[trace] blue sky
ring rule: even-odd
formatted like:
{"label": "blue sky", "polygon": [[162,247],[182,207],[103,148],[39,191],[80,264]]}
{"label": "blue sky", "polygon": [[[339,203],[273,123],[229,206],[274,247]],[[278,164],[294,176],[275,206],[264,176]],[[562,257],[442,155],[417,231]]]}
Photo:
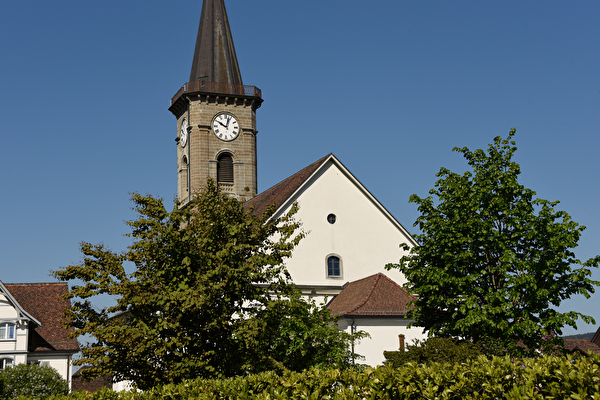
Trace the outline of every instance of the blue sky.
{"label": "blue sky", "polygon": [[[441,166],[462,173],[467,167],[460,154],[450,151],[454,147],[485,148],[496,135],[504,136],[516,126],[517,160],[522,166],[522,184],[536,191],[540,198],[562,201],[559,207],[587,228],[575,253],[583,260],[599,254],[600,224],[598,180],[600,134],[600,1],[489,1],[309,0],[299,1],[227,0],[227,8],[244,83],[261,87],[265,101],[258,111],[259,188],[260,192],[332,151],[381,202],[412,232],[418,210],[407,201],[411,194],[427,195]],[[129,192],[149,193],[171,201],[176,192],[175,119],[167,109],[171,96],[188,80],[202,1],[108,0],[98,2],[33,0],[28,3],[0,2],[0,170],[1,181],[0,278],[5,282],[52,281],[48,271],[80,261],[79,241],[102,242],[118,252],[130,243],[124,221],[134,218],[129,199]],[[575,298],[560,309],[575,309],[593,316],[600,325],[599,293],[589,299]],[[579,332],[597,330],[580,322]]]}

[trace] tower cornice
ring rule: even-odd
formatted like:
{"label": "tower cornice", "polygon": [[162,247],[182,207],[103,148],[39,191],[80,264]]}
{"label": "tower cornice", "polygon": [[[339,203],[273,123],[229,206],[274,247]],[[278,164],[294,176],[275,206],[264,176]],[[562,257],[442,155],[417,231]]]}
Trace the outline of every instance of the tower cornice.
{"label": "tower cornice", "polygon": [[261,90],[255,86],[226,84],[211,82],[197,81],[199,82],[189,82],[182,86],[180,90],[174,95],[170,102],[169,110],[178,118],[187,108],[188,104],[187,99],[193,99],[212,103],[251,106],[255,111],[263,102]]}

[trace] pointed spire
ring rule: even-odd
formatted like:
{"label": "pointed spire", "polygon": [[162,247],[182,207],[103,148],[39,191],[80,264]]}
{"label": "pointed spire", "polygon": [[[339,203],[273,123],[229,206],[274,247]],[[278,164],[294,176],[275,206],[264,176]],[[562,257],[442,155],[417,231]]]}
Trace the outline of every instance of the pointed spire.
{"label": "pointed spire", "polygon": [[204,0],[202,8],[196,44],[189,83],[200,81],[213,82],[237,85],[243,85],[242,80],[225,7],[224,0]]}

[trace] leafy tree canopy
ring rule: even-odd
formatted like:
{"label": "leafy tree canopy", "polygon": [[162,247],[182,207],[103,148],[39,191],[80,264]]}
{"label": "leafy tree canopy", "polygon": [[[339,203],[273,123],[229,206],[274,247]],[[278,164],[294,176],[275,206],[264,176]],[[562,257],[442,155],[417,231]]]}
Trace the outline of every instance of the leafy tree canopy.
{"label": "leafy tree canopy", "polygon": [[[161,383],[174,382],[196,377],[228,376],[265,369],[267,364],[293,369],[327,358],[335,363],[347,358],[349,336],[334,334],[340,331],[316,308],[310,308],[301,302],[284,266],[284,261],[304,235],[294,217],[297,207],[281,218],[270,218],[275,210],[272,206],[260,218],[245,210],[241,202],[220,192],[211,180],[191,204],[182,208],[177,203],[171,212],[167,211],[160,199],[133,193],[132,199],[139,218],[129,222],[133,241],[126,252],[116,253],[101,245],[82,243],[83,262],[52,272],[61,281],[75,281],[68,295],[73,306],[65,312],[74,337],[90,336],[94,339],[82,347],[82,356],[75,364],[93,366],[84,372],[84,378],[112,374],[115,381],[130,380],[143,390]],[[322,345],[293,345],[313,350],[319,355],[305,354],[292,357],[281,349],[281,343],[275,343],[277,332],[272,332],[275,326],[284,326],[286,321],[301,323],[304,318],[314,325],[311,334],[316,333],[316,325],[325,332],[320,337],[338,344],[330,348]],[[94,307],[91,300],[103,295],[115,296],[116,305],[99,310]],[[302,315],[287,314],[290,319],[279,318],[278,324],[264,323],[282,308]],[[127,273],[124,266],[135,265],[133,273]],[[308,333],[299,332],[307,342]],[[265,335],[270,327],[271,335]]]}
{"label": "leafy tree canopy", "polygon": [[69,391],[69,386],[67,381],[61,377],[57,370],[49,366],[33,363],[29,364],[19,364],[0,370],[0,399],[32,398],[41,399],[55,396],[66,395]]}
{"label": "leafy tree canopy", "polygon": [[582,263],[573,253],[584,227],[574,222],[565,211],[554,211],[558,203],[535,198],[535,192],[518,183],[520,168],[512,159],[516,149],[513,128],[506,139],[497,136],[486,152],[480,149],[472,151],[465,147],[452,150],[462,153],[472,170],[460,175],[443,168],[436,175],[439,179],[427,198],[411,195],[410,201],[417,204],[420,215],[415,223],[423,233],[415,236],[421,245],[410,249],[404,244],[404,249],[411,252],[387,268],[397,268],[407,277],[409,289],[418,296],[413,313],[416,325],[425,327],[433,335],[481,339],[490,338],[503,339],[506,344],[521,341],[534,350],[544,338],[560,333],[564,325],[575,326],[579,317],[588,323],[595,323],[592,318],[575,311],[562,313],[556,310],[562,301],[580,293],[588,298],[599,282],[591,280],[591,268],[599,267],[599,255]]}

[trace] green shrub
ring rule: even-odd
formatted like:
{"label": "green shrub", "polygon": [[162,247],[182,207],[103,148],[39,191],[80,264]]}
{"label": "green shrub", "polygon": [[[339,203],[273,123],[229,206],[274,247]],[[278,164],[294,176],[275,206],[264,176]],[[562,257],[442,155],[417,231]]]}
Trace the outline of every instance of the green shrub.
{"label": "green shrub", "polygon": [[461,341],[451,338],[442,338],[436,337],[430,338],[425,341],[416,341],[415,344],[407,346],[407,351],[395,351],[384,352],[386,363],[394,367],[399,367],[408,362],[419,364],[425,364],[433,362],[461,363],[476,358],[483,353],[481,346],[475,344],[469,341]]}
{"label": "green shrub", "polygon": [[68,384],[54,368],[37,364],[19,364],[6,368],[0,371],[0,381],[3,381],[4,386],[2,396],[5,398],[16,398],[20,396],[35,398],[43,398],[55,395],[68,394]]}
{"label": "green shrub", "polygon": [[[469,399],[600,399],[600,356],[574,358],[570,356],[564,357],[546,356],[533,359],[513,360],[509,357],[493,357],[489,360],[484,354],[466,363],[444,363],[432,362],[420,365],[410,362],[399,368],[388,366],[366,369],[362,371],[348,370],[322,370],[314,368],[301,372],[286,372],[280,373],[268,372],[228,379],[199,379],[171,385],[165,385],[143,393],[123,393],[116,397],[109,397],[108,392],[92,393],[93,400],[117,399],[122,400],[175,400],[191,398],[200,400],[225,399],[229,400],[306,399],[452,399],[460,400]],[[77,397],[82,400],[90,397]]]}
{"label": "green shrub", "polygon": [[256,400],[327,399],[334,400],[357,399],[443,399],[450,400],[477,399],[481,400],[502,399],[514,400],[521,399],[600,399],[600,355],[591,355],[587,357],[559,356],[544,356],[535,358],[513,359],[509,356],[488,358],[483,355],[464,363],[446,363],[432,362],[418,365],[411,361],[399,368],[388,366],[361,370],[345,369],[322,370],[314,368],[300,372],[287,371],[282,373],[268,372],[227,379],[212,379],[200,378],[176,384],[169,384],[143,392],[114,392],[104,388],[94,393],[78,392],[65,396],[55,396],[53,400],[165,400],[193,399],[200,400]]}

